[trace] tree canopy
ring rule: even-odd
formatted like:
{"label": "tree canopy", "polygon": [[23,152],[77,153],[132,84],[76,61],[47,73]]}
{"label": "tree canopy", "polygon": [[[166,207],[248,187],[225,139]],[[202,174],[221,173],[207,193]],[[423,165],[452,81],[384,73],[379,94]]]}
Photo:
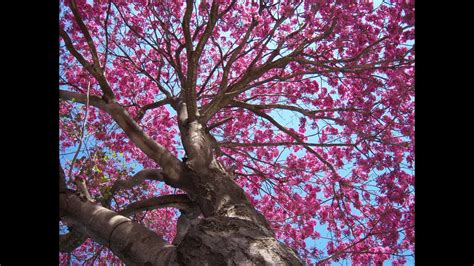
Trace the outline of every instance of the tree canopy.
{"label": "tree canopy", "polygon": [[[180,175],[179,165],[183,161],[194,167],[210,163],[225,170],[244,191],[252,204],[267,219],[277,238],[295,250],[306,263],[327,263],[347,258],[353,263],[381,262],[390,259],[401,265],[414,251],[414,0],[388,1],[375,5],[371,1],[269,0],[188,0],[184,1],[60,0],[60,149],[67,187],[81,191],[90,199],[145,226],[171,242],[175,236],[179,205],[188,200],[182,198],[183,190],[173,185]],[[62,236],[61,264],[71,260],[121,262],[106,248],[72,231]],[[205,135],[195,134],[185,126],[198,128]],[[197,145],[204,136],[206,145]]]}

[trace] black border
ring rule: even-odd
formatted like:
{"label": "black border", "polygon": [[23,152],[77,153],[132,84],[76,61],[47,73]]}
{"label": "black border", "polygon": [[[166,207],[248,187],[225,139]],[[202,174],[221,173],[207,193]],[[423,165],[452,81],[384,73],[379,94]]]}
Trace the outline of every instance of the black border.
{"label": "black border", "polygon": [[[57,180],[59,159],[58,148],[58,106],[59,40],[58,34],[59,0],[50,1],[6,2],[2,4],[2,44],[8,45],[2,49],[2,75],[0,105],[2,109],[0,114],[2,163],[0,194],[2,232],[0,238],[2,249],[0,253],[0,264],[31,264],[58,265],[58,213]],[[463,127],[472,123],[472,117],[460,117],[461,113],[470,114],[472,104],[461,102],[470,100],[466,93],[472,85],[459,84],[460,75],[469,77],[473,74],[461,74],[459,70],[472,70],[471,66],[462,66],[460,62],[452,62],[455,56],[471,53],[472,48],[465,49],[460,46],[459,37],[472,34],[472,29],[465,29],[464,33],[455,32],[456,27],[469,24],[458,21],[459,10],[449,10],[449,3],[416,1],[416,115],[416,131],[415,234],[415,264],[426,265],[432,260],[436,266],[444,259],[452,263],[460,258],[472,258],[472,238],[466,234],[468,230],[472,231],[472,199],[468,185],[471,174],[462,173],[466,168],[469,172],[471,153],[469,147],[459,144],[469,140],[472,131]],[[462,151],[452,151],[453,147],[460,147]],[[473,64],[465,58],[459,58],[466,63]],[[454,21],[453,25],[444,25],[450,21]],[[467,38],[461,38],[469,45]],[[463,149],[469,153],[463,155]]]}
{"label": "black border", "polygon": [[0,253],[0,264],[5,265],[31,264],[58,265],[58,232],[59,204],[57,175],[58,177],[58,149],[59,145],[58,132],[58,104],[59,42],[58,34],[59,0],[49,1],[8,2],[2,3],[2,44],[7,45],[2,48],[2,87],[0,99],[2,109],[0,114],[2,150],[1,199],[1,224],[2,232],[0,238],[2,249]]}

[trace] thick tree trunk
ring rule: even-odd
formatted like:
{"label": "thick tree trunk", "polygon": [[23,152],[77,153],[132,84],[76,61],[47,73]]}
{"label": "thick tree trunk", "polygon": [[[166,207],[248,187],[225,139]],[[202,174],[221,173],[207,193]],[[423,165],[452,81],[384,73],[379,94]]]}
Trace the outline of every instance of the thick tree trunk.
{"label": "thick tree trunk", "polygon": [[191,191],[200,191],[195,195],[191,195],[200,208],[204,217],[191,222],[181,242],[177,246],[177,254],[176,261],[181,265],[303,265],[302,261],[293,250],[276,240],[273,232],[263,215],[256,211],[238,184],[228,175],[218,170],[208,169],[206,174],[200,174],[192,173],[193,186]]}
{"label": "thick tree trunk", "polygon": [[294,251],[283,245],[272,236],[262,232],[261,228],[254,223],[244,219],[225,217],[220,216],[202,219],[198,224],[192,226],[187,233],[183,240],[177,247],[177,262],[181,265],[303,265],[302,261],[298,258]]}
{"label": "thick tree trunk", "polygon": [[129,219],[75,194],[66,190],[64,179],[64,173],[60,172],[60,180],[61,218],[76,229],[110,249],[128,265],[303,265],[303,262],[292,249],[277,241],[271,228],[263,215],[254,208],[242,189],[233,179],[232,175],[216,159],[211,137],[197,120],[189,121],[184,102],[179,109],[179,124],[184,148],[189,158],[184,164],[169,154],[152,157],[163,148],[141,132],[136,124],[123,112],[111,113],[124,121],[124,127],[128,125],[134,130],[127,131],[131,139],[145,147],[153,147],[143,150],[163,166],[163,174],[159,179],[174,187],[186,192],[193,206],[189,210],[184,210],[178,221],[177,235],[172,245],[168,244],[153,232]]}
{"label": "thick tree trunk", "polygon": [[70,192],[60,194],[61,203],[60,207],[62,219],[97,242],[109,248],[128,265],[304,265],[295,252],[275,239],[274,234],[263,216],[254,209],[240,187],[228,176],[217,170],[209,170],[206,176],[198,175],[189,169],[187,173],[193,177],[188,179],[193,181],[186,190],[201,192],[190,194],[191,199],[198,205],[202,216],[193,218],[187,222],[186,226],[178,226],[180,239],[174,241],[175,246],[168,244],[153,232],[123,216]]}

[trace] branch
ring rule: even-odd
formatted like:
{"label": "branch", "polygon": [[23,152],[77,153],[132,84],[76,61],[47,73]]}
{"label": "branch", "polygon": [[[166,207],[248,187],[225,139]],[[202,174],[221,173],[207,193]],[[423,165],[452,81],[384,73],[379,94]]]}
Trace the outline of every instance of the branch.
{"label": "branch", "polygon": [[121,210],[118,214],[125,216],[129,216],[137,212],[156,209],[161,208],[165,208],[169,207],[176,208],[182,210],[187,210],[191,209],[193,205],[189,197],[185,194],[176,194],[172,195],[164,195],[143,200],[131,203]]}
{"label": "branch", "polygon": [[[71,162],[71,165],[68,174],[69,177],[72,178],[72,173],[74,166],[74,164],[76,160],[83,143],[84,138],[84,134],[86,130],[86,126],[89,112],[89,104],[90,82],[89,82],[87,90],[86,99],[86,108],[85,115],[81,131],[81,135],[79,139],[79,144],[73,158]],[[86,185],[85,180],[79,180],[75,178],[73,178],[77,187],[81,192],[88,200],[92,200],[92,198],[88,190]]]}
{"label": "branch", "polygon": [[[165,176],[164,181],[169,185],[176,188],[180,188],[183,187],[184,183],[182,172],[183,171],[181,161],[163,146],[159,144],[149,137],[137,123],[132,119],[127,111],[119,104],[115,102],[107,103],[96,98],[91,97],[91,105],[99,107],[102,110],[108,113],[113,119],[122,129],[133,143],[145,153],[150,158],[162,167]],[[60,98],[68,100],[76,99],[77,102],[84,103],[86,99],[86,96],[82,94],[60,90]]]}
{"label": "branch", "polygon": [[[82,104],[86,104],[87,102],[87,95],[70,91],[63,90],[59,90],[59,96],[60,100],[64,100],[81,103]],[[101,97],[94,95],[89,95],[89,104],[100,109],[104,111],[106,111],[107,104],[105,102]]]}
{"label": "branch", "polygon": [[164,180],[164,176],[161,169],[143,169],[130,178],[126,180],[122,180],[120,179],[115,182],[110,190],[111,195],[113,195],[117,192],[124,189],[129,189],[141,183],[145,180],[155,180],[162,181]]}
{"label": "branch", "polygon": [[239,54],[245,46],[254,28],[257,26],[258,22],[254,19],[253,18],[245,34],[240,41],[239,45],[235,49],[230,55],[230,57],[223,71],[222,78],[220,85],[220,88],[223,92],[227,87],[228,76],[231,69],[232,64],[238,59]]}
{"label": "branch", "polygon": [[320,117],[314,116],[319,113],[332,112],[363,112],[363,110],[362,109],[352,108],[351,107],[345,108],[335,108],[327,109],[313,110],[309,110],[299,107],[290,105],[278,104],[269,104],[259,105],[255,104],[257,105],[251,105],[255,108],[260,110],[263,109],[283,109],[298,112],[309,117],[316,118],[329,119],[337,121],[340,121],[340,119],[331,118],[324,116],[326,117]]}
{"label": "branch", "polygon": [[309,152],[313,154],[322,162],[335,174],[337,174],[336,171],[333,166],[318,153],[310,147],[310,146],[303,142],[297,134],[291,131],[280,124],[270,116],[267,114],[259,110],[259,109],[252,105],[238,101],[233,101],[231,106],[240,107],[246,109],[263,118],[264,118],[270,122],[279,129],[284,132],[288,135],[290,136],[298,142],[301,142],[303,147]]}
{"label": "branch", "polygon": [[208,126],[207,129],[208,132],[214,128],[215,128],[233,119],[235,117],[230,116],[230,117],[225,118],[213,124]]}
{"label": "branch", "polygon": [[108,102],[114,100],[114,94],[100,68],[100,67],[94,65],[89,62],[75,49],[69,36],[61,27],[59,30],[60,35],[63,39],[68,50],[79,62],[99,83],[100,87],[104,94],[104,99]]}
{"label": "branch", "polygon": [[[136,63],[134,61],[127,52],[123,49],[121,45],[115,41],[113,41],[114,43],[125,56],[132,64],[134,68],[140,72],[142,74],[143,74],[156,84],[159,90],[165,95],[167,99],[171,99],[172,97],[171,93],[165,89],[161,83],[160,84],[159,78],[154,78],[146,69],[141,67]],[[160,75],[161,69],[161,68],[159,68],[158,72]],[[118,57],[120,55],[114,54]]]}
{"label": "branch", "polygon": [[100,65],[98,56],[97,51],[91,36],[86,26],[83,21],[77,8],[77,4],[75,0],[71,0],[69,6],[71,9],[74,16],[75,20],[78,24],[80,28],[82,33],[86,39],[88,45],[92,55],[93,60],[95,67],[100,68]]}
{"label": "branch", "polygon": [[193,55],[196,59],[199,59],[202,53],[203,49],[209,38],[217,22],[218,16],[218,14],[217,16],[219,5],[218,7],[217,1],[213,1],[209,15],[208,22],[206,26],[206,28],[203,34],[196,47],[195,51]]}
{"label": "branch", "polygon": [[107,247],[124,262],[131,265],[167,265],[174,262],[173,258],[176,254],[176,250],[174,246],[168,244],[154,232],[126,217],[120,215],[115,212],[103,207],[98,204],[82,199],[73,193],[62,193],[60,196],[60,210],[63,214],[61,219],[69,225],[73,226],[82,233],[97,242]]}
{"label": "branch", "polygon": [[272,69],[279,68],[284,68],[293,58],[286,56],[277,60],[261,66],[256,69],[252,70],[247,69],[246,73],[242,77],[242,78],[231,85],[227,88],[222,96],[218,97],[216,96],[210,103],[203,107],[202,121],[206,122],[223,107],[227,105],[232,102],[233,98],[244,91],[248,89],[247,86],[249,83],[259,78],[267,72]]}
{"label": "branch", "polygon": [[159,144],[149,137],[137,123],[133,120],[125,109],[120,105],[116,103],[112,103],[109,109],[109,113],[115,121],[123,130],[127,135],[146,155],[152,159],[163,168],[164,174],[168,177],[164,180],[168,184],[175,187],[181,187],[181,174],[182,168],[181,161],[177,159],[174,155],[163,146]]}
{"label": "branch", "polygon": [[356,144],[346,143],[332,143],[334,144],[328,143],[316,143],[294,142],[283,142],[261,143],[248,143],[226,142],[219,142],[218,144],[224,147],[256,147],[277,146],[281,146],[300,145],[304,145],[322,147],[346,146],[353,146]]}
{"label": "branch", "polygon": [[153,109],[158,108],[167,104],[172,104],[172,106],[174,102],[172,98],[167,98],[163,99],[153,103],[145,105],[138,111],[138,115],[136,120],[139,121],[142,119],[146,112],[147,111]]}
{"label": "branch", "polygon": [[185,41],[185,46],[187,51],[188,57],[189,59],[191,56],[193,47],[192,46],[192,40],[190,30],[190,20],[192,15],[193,1],[194,0],[187,0],[186,3],[186,8],[185,13],[183,17],[182,25]]}
{"label": "branch", "polygon": [[67,189],[66,183],[65,180],[65,174],[63,169],[60,163],[59,164],[59,193],[65,193]]}
{"label": "branch", "polygon": [[197,45],[195,50],[193,50],[192,40],[190,30],[190,20],[192,13],[193,0],[188,0],[185,13],[183,20],[183,29],[185,40],[185,44],[187,55],[187,61],[188,65],[187,67],[186,82],[183,88],[189,122],[195,121],[198,115],[196,87],[198,68],[199,70],[199,62],[203,49],[209,38],[217,22],[218,16],[218,5],[216,1],[213,1],[210,12],[206,28]]}
{"label": "branch", "polygon": [[[251,82],[259,78],[270,70],[273,69],[286,67],[290,62],[295,61],[297,55],[299,55],[307,45],[327,38],[333,31],[336,25],[336,19],[333,19],[330,26],[320,35],[308,40],[303,41],[296,49],[289,54],[274,61],[272,61],[276,55],[278,50],[264,63],[256,69],[249,67],[241,78],[224,90],[221,90],[217,96],[207,105],[202,108],[202,121],[207,121],[223,107],[230,103],[234,97],[249,89],[247,86]],[[223,74],[222,82],[226,82],[224,76],[225,70]],[[220,94],[225,92],[225,96]],[[256,62],[252,62],[252,66]],[[299,31],[298,29],[295,33]]]}
{"label": "branch", "polygon": [[87,241],[87,236],[79,232],[73,228],[72,227],[71,231],[63,235],[59,235],[59,251],[62,252],[71,252],[81,245],[86,239]]}
{"label": "branch", "polygon": [[[165,58],[168,63],[175,69],[181,83],[182,84],[184,84],[184,77],[181,70],[180,64],[176,65],[173,60],[172,55],[159,47],[159,45],[155,42],[156,46],[147,39],[147,38],[136,31],[135,28],[130,25],[125,18],[125,17],[120,10],[120,8],[114,3],[113,3],[116,9],[124,23],[128,28],[131,31],[139,38],[144,41],[154,50],[164,58]],[[171,49],[171,45],[168,41],[167,45],[169,46],[169,53]],[[166,38],[166,34],[164,37]]]}
{"label": "branch", "polygon": [[109,51],[108,46],[108,22],[111,9],[111,5],[112,1],[110,0],[108,0],[108,5],[106,13],[106,17],[104,22],[105,40],[105,48],[104,62],[102,68],[102,72],[104,72],[107,64],[107,60]]}

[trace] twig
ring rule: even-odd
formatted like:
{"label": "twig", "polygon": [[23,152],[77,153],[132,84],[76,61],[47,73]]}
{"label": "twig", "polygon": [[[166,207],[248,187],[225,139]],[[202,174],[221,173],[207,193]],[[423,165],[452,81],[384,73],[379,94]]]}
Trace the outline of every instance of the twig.
{"label": "twig", "polygon": [[[81,135],[79,140],[79,144],[75,154],[71,163],[70,169],[69,170],[68,175],[71,179],[71,175],[74,167],[74,164],[77,158],[79,152],[82,146],[82,145],[84,138],[88,116],[89,106],[90,81],[89,81],[87,89],[86,98],[86,106],[85,115],[81,131]],[[84,181],[75,180],[76,186],[81,190],[83,194],[88,200],[92,199],[88,191]]]}

